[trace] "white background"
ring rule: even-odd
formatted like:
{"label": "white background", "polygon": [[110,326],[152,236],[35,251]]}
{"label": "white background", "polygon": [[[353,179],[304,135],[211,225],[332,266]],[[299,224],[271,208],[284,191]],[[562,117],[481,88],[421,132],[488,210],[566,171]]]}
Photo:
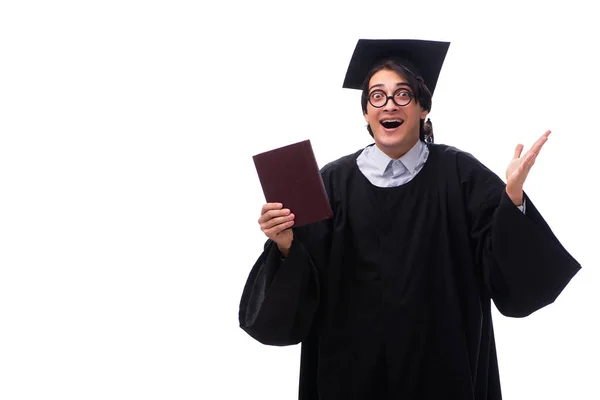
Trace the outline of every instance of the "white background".
{"label": "white background", "polygon": [[310,138],[320,166],[371,143],[360,109],[358,92],[341,88],[348,61],[358,38],[420,38],[452,42],[434,97],[431,116],[437,141],[469,151],[501,176],[517,142],[529,145],[547,129],[554,130],[526,183],[526,189],[565,246],[584,266],[556,303],[523,320],[494,315],[504,399],[599,399],[599,291],[597,212],[598,152],[598,23],[590,1],[502,3],[491,5],[451,1],[289,2],[239,1],[212,3],[192,1],[23,1],[3,1],[0,6],[0,399],[294,399],[297,394],[299,346],[278,348],[260,345],[238,328],[237,311],[243,285],[264,240],[256,221],[264,199],[251,158],[256,153]]}

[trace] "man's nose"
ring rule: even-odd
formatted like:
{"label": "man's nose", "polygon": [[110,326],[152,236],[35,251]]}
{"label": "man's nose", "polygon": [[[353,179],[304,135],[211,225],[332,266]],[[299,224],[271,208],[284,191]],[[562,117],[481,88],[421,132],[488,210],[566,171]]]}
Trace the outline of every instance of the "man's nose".
{"label": "man's nose", "polygon": [[389,96],[386,103],[384,107],[384,110],[389,111],[395,111],[399,108],[398,107],[394,101],[392,96]]}

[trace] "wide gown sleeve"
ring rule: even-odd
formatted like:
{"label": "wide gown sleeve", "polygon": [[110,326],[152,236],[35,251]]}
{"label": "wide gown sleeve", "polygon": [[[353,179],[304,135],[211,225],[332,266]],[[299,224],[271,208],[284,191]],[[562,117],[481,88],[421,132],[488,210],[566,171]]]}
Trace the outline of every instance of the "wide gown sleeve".
{"label": "wide gown sleeve", "polygon": [[505,185],[500,178],[468,154],[463,153],[458,156],[459,172],[465,198],[471,239],[476,263],[480,269],[484,286],[500,312],[504,315],[514,317],[524,317],[549,304],[553,303],[581,267],[558,240],[531,200],[525,195],[527,207],[525,215],[516,207],[505,192]]}
{"label": "wide gown sleeve", "polygon": [[296,344],[304,340],[309,332],[319,305],[319,280],[316,268],[309,254],[299,240],[295,237],[287,257],[283,260],[275,242],[267,241],[264,251],[251,270],[242,295],[239,312],[239,322],[241,327],[251,336],[263,344],[282,346]]}

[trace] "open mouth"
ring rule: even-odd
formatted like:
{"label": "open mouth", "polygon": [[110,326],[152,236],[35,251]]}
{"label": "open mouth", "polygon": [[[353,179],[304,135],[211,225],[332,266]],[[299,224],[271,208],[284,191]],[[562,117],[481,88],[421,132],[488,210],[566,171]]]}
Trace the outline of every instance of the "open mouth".
{"label": "open mouth", "polygon": [[385,120],[381,120],[380,122],[383,127],[387,129],[394,129],[399,127],[405,121],[398,119],[387,119]]}

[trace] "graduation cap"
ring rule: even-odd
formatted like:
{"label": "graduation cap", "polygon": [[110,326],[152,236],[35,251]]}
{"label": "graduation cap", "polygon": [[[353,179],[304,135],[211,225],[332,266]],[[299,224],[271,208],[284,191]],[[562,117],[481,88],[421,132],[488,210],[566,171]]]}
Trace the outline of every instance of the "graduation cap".
{"label": "graduation cap", "polygon": [[363,82],[373,67],[387,60],[392,60],[405,67],[417,77],[422,77],[428,89],[433,94],[440,72],[450,44],[449,42],[445,42],[422,40],[379,40],[359,39],[350,62],[343,85],[344,88],[357,89],[362,89]]}

